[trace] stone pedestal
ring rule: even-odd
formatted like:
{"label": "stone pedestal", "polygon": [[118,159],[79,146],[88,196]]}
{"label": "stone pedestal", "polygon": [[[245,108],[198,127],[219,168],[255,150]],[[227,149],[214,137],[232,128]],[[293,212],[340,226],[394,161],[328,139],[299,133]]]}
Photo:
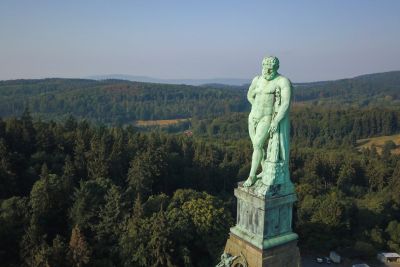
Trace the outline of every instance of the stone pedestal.
{"label": "stone pedestal", "polygon": [[301,260],[299,251],[296,240],[263,250],[259,249],[241,238],[234,235],[231,232],[225,247],[225,253],[231,255],[238,256],[232,262],[231,266],[234,267],[301,267]]}
{"label": "stone pedestal", "polygon": [[234,193],[237,198],[237,218],[236,225],[230,229],[230,235],[225,248],[225,252],[231,256],[236,257],[230,266],[259,267],[263,266],[272,267],[300,267],[300,256],[297,244],[298,235],[292,232],[292,210],[293,204],[297,199],[294,193],[283,195],[278,194],[274,197],[260,196],[250,188],[244,188],[240,183]]}

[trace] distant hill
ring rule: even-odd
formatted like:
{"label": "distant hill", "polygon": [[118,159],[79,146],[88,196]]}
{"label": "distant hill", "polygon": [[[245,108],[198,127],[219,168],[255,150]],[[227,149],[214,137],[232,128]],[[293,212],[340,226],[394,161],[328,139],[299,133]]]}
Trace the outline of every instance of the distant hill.
{"label": "distant hill", "polygon": [[[40,79],[36,80],[20,80],[0,81],[0,116],[20,115],[27,106],[33,115],[45,118],[59,119],[71,115],[104,123],[132,123],[137,120],[154,120],[214,117],[234,112],[241,112],[248,111],[250,106],[247,101],[246,96],[248,85],[236,86],[214,83],[198,86],[170,84],[135,82],[124,80],[56,79]],[[400,71],[389,72],[365,75],[341,80],[294,84],[293,100],[296,106],[318,106],[324,108],[357,108],[380,107],[399,109],[400,105]]]}
{"label": "distant hill", "polygon": [[33,115],[45,118],[59,119],[71,115],[104,123],[132,123],[136,120],[173,119],[195,117],[216,116],[227,113],[244,111],[249,107],[242,91],[228,88],[211,88],[206,86],[200,87],[185,85],[180,85],[132,82],[123,80],[105,80],[101,81],[78,79],[41,79],[39,80],[22,80],[0,81],[0,116],[20,115],[27,106]]}
{"label": "distant hill", "polygon": [[[400,107],[400,71],[386,72],[362,75],[357,77],[328,81],[320,81],[305,83],[293,83],[294,89],[293,95],[295,104],[303,105],[309,105],[327,107],[339,107],[344,108],[351,107],[355,108],[372,107]],[[227,88],[247,91],[250,84],[248,83],[240,86],[234,86],[219,84],[211,84],[208,86],[219,88]]]}
{"label": "distant hill", "polygon": [[114,79],[131,81],[142,82],[152,83],[175,84],[198,85],[216,84],[233,85],[242,85],[247,83],[251,80],[249,79],[225,78],[203,79],[162,79],[144,76],[139,76],[119,74],[111,74],[107,75],[96,75],[87,77],[88,79],[101,80]]}
{"label": "distant hill", "polygon": [[329,107],[334,107],[339,105],[343,107],[348,106],[357,107],[386,106],[399,106],[400,102],[400,71],[391,71],[393,72],[388,72],[364,75],[351,78],[332,81],[325,81],[309,83],[295,84],[295,101],[300,102],[311,102],[314,104]]}

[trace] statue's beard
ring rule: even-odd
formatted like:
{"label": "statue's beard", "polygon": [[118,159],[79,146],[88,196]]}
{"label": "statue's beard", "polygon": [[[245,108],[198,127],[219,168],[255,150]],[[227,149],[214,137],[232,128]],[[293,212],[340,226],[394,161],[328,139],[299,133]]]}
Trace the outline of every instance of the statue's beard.
{"label": "statue's beard", "polygon": [[276,77],[277,72],[274,71],[270,73],[264,72],[263,75],[266,80],[271,80]]}

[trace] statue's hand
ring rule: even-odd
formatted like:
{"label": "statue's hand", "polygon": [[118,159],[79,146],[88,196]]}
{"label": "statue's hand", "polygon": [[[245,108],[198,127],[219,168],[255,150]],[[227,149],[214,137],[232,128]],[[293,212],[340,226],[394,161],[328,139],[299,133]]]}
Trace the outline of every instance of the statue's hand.
{"label": "statue's hand", "polygon": [[271,122],[270,128],[269,129],[269,133],[272,134],[275,132],[276,132],[277,128],[277,124],[275,122]]}

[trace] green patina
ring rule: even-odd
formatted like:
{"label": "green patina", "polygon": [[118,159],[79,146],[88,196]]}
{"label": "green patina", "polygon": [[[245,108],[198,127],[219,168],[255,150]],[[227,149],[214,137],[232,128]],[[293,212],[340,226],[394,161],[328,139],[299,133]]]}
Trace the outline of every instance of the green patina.
{"label": "green patina", "polygon": [[[237,216],[236,225],[229,230],[232,234],[264,251],[289,243],[298,239],[298,235],[292,231],[292,215],[293,203],[297,200],[293,184],[290,179],[289,167],[290,133],[289,111],[291,100],[292,86],[290,80],[278,73],[279,61],[277,57],[265,57],[262,62],[262,75],[255,77],[249,88],[247,97],[252,106],[248,121],[249,133],[253,146],[253,150],[250,174],[247,180],[239,185],[235,190],[235,195],[237,199]],[[232,257],[227,258],[225,254],[218,266],[232,266]],[[262,172],[256,173],[261,164]],[[263,149],[267,144],[267,150]]]}
{"label": "green patina", "polygon": [[[262,75],[256,76],[253,80],[248,91],[247,97],[252,106],[248,121],[249,133],[253,146],[252,162],[249,177],[243,184],[244,187],[258,187],[258,195],[276,194],[283,190],[287,191],[281,193],[286,194],[294,191],[290,178],[288,165],[290,145],[289,140],[290,129],[289,118],[289,111],[291,100],[292,86],[290,80],[278,73],[279,63],[278,57],[265,57],[262,62]],[[256,173],[261,164],[262,172],[257,175]],[[263,150],[267,141],[268,145],[267,151]]]}

